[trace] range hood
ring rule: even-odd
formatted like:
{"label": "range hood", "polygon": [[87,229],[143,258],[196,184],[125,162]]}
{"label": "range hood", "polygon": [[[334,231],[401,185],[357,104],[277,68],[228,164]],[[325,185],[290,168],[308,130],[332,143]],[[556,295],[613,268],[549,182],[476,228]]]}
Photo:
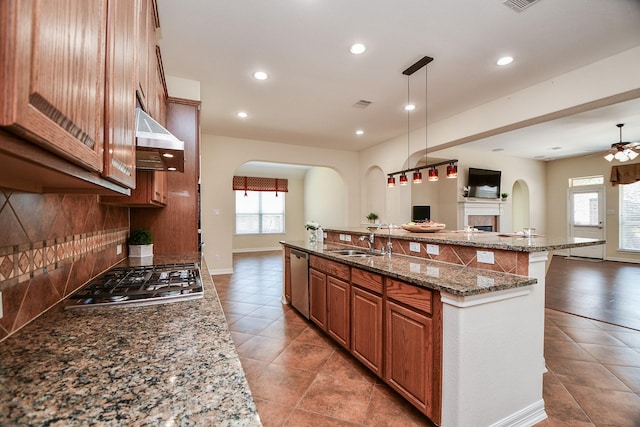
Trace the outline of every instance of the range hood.
{"label": "range hood", "polygon": [[176,137],[140,108],[136,108],[136,168],[142,170],[175,171],[184,172],[184,142],[180,140]]}

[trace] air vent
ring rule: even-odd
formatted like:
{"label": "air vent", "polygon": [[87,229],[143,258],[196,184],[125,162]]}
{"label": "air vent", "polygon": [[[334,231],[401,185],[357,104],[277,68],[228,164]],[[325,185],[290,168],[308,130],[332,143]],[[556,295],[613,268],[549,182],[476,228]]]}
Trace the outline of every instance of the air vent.
{"label": "air vent", "polygon": [[364,100],[362,99],[360,100],[354,104],[353,103],[353,107],[358,108],[363,108],[361,109],[368,107],[372,102],[373,101]]}
{"label": "air vent", "polygon": [[513,10],[517,12],[520,12],[533,5],[533,4],[538,2],[540,0],[506,0],[502,2],[504,4]]}

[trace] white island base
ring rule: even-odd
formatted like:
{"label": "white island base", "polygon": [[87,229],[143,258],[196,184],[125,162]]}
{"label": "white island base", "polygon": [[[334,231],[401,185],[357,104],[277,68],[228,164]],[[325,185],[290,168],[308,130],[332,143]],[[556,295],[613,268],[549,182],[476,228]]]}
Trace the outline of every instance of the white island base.
{"label": "white island base", "polygon": [[441,425],[445,427],[512,426],[531,426],[547,418],[542,395],[543,389],[543,375],[546,370],[544,360],[544,338],[545,266],[550,252],[536,252],[529,255],[529,276],[538,279],[536,285],[464,297],[441,292],[441,300],[443,304],[442,411]]}

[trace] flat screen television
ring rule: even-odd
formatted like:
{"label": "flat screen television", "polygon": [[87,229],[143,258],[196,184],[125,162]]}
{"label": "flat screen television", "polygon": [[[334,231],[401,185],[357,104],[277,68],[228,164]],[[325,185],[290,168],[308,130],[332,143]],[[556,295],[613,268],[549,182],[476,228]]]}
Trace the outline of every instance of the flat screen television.
{"label": "flat screen television", "polygon": [[469,197],[494,199],[500,197],[501,191],[501,171],[489,170],[473,168],[469,168],[468,177]]}
{"label": "flat screen television", "polygon": [[412,208],[412,222],[426,221],[430,220],[430,206],[428,205],[414,205]]}

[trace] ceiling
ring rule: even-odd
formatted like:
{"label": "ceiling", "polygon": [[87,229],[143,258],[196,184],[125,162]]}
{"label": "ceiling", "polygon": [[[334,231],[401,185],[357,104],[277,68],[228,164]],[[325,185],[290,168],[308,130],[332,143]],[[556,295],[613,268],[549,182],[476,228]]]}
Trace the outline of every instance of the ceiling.
{"label": "ceiling", "polygon": [[[408,132],[407,113],[402,109],[408,98],[417,106],[408,125],[411,131],[425,126],[426,119],[432,123],[640,45],[640,0],[540,0],[518,14],[499,0],[403,0],[399,2],[388,0],[218,0],[158,0],[162,57],[166,75],[200,81],[202,133],[292,144],[358,151]],[[640,100],[633,100],[468,143],[465,147],[485,151],[503,148],[505,154],[546,160],[603,151],[619,139],[616,123],[624,123],[623,136],[625,141],[640,141]],[[426,54],[435,60],[427,66],[429,96],[425,96],[425,68],[407,78],[401,72]],[[362,55],[350,54],[349,46],[359,41],[368,47]],[[515,57],[514,62],[502,68],[494,64],[498,58],[507,55]],[[260,82],[251,76],[259,69],[268,73],[269,79]],[[353,107],[360,99],[372,102],[366,109]],[[248,118],[236,118],[237,111],[246,111]],[[364,135],[356,136],[356,129],[364,129]]]}

